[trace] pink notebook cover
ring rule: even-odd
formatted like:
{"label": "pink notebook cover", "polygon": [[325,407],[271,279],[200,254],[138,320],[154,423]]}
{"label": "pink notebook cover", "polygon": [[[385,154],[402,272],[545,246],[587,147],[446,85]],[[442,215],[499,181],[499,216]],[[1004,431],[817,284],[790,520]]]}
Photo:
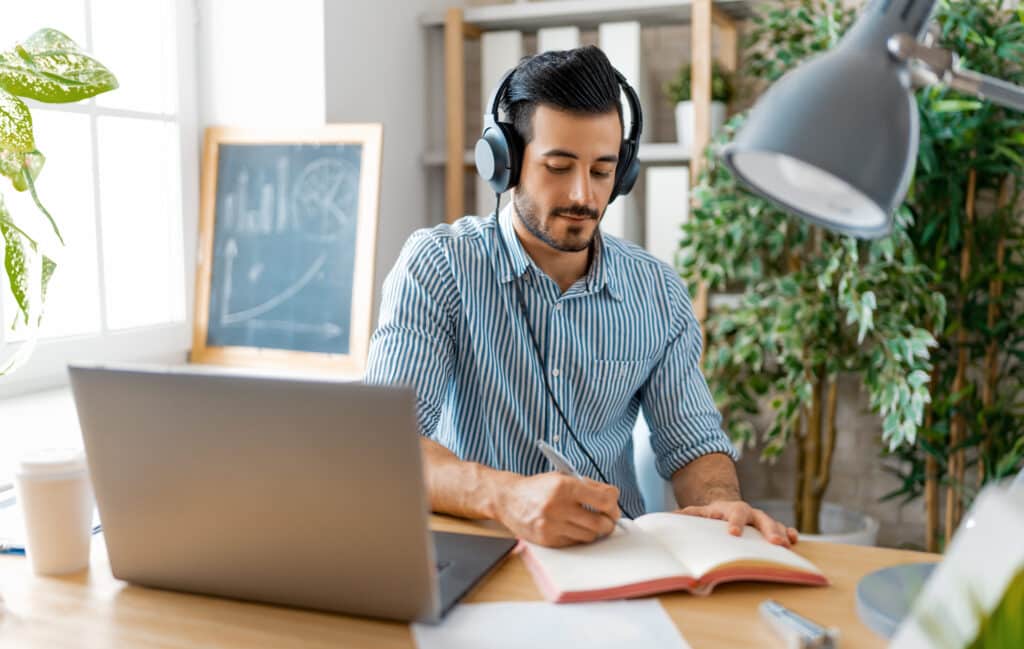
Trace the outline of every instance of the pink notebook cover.
{"label": "pink notebook cover", "polygon": [[699,595],[708,595],[717,584],[734,581],[758,581],[825,586],[830,582],[822,575],[803,572],[789,568],[724,568],[704,575],[700,580],[684,577],[675,577],[638,582],[610,588],[581,591],[559,591],[548,574],[526,544],[521,540],[514,551],[521,554],[539,589],[548,601],[562,603],[608,600],[643,596],[676,590],[684,590]]}

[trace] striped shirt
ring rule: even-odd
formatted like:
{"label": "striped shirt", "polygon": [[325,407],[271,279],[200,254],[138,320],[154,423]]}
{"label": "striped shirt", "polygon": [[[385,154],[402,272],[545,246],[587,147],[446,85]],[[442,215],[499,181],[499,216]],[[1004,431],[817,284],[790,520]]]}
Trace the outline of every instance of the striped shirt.
{"label": "striped shirt", "polygon": [[[439,442],[462,459],[529,476],[553,469],[534,444],[539,437],[561,450],[582,474],[598,480],[598,474],[567,432],[543,385],[542,366],[534,350],[512,282],[520,283],[529,318],[546,361],[550,386],[571,426],[610,482],[620,489],[621,504],[634,516],[644,511],[633,463],[633,428],[641,406],[648,423],[658,471],[666,480],[690,461],[708,453],[724,453],[736,457],[699,366],[702,338],[686,289],[673,269],[637,246],[606,234],[597,236],[589,270],[564,293],[528,256],[514,231],[510,206],[499,218],[465,217],[454,223],[417,231],[410,237],[385,282],[378,328],[372,337],[366,379],[367,383],[413,386],[417,396],[417,416],[421,434]],[[503,236],[510,254],[500,244]]]}

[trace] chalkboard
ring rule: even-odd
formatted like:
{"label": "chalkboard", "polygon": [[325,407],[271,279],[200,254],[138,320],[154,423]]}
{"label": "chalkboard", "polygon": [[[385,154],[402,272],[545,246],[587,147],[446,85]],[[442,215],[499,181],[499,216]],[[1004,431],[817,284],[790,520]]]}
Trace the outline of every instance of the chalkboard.
{"label": "chalkboard", "polygon": [[292,367],[297,365],[361,372],[368,345],[372,297],[372,275],[379,190],[381,125],[331,125],[311,131],[289,132],[216,128],[208,129],[205,142],[195,325],[191,358],[195,362]]}

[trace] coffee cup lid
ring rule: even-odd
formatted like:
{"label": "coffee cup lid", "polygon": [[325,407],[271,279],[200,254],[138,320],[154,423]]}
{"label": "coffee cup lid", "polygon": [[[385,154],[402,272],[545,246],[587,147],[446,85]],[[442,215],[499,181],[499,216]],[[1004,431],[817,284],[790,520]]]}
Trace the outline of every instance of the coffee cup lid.
{"label": "coffee cup lid", "polygon": [[86,469],[85,455],[81,449],[67,448],[46,448],[31,451],[22,456],[19,461],[18,473],[25,476],[47,476],[79,472]]}

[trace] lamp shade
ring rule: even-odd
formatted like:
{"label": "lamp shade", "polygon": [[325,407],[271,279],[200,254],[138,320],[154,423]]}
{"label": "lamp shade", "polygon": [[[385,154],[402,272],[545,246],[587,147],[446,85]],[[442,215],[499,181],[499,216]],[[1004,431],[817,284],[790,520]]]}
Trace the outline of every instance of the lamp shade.
{"label": "lamp shade", "polygon": [[918,116],[906,64],[890,56],[885,43],[892,34],[904,32],[919,36],[931,10],[931,2],[919,1],[910,16],[894,9],[901,3],[875,2],[835,49],[792,70],[772,86],[758,102],[734,141],[723,150],[725,165],[754,192],[786,209],[830,230],[864,238],[877,238],[890,233],[893,211],[903,202],[912,176],[918,146]]}

